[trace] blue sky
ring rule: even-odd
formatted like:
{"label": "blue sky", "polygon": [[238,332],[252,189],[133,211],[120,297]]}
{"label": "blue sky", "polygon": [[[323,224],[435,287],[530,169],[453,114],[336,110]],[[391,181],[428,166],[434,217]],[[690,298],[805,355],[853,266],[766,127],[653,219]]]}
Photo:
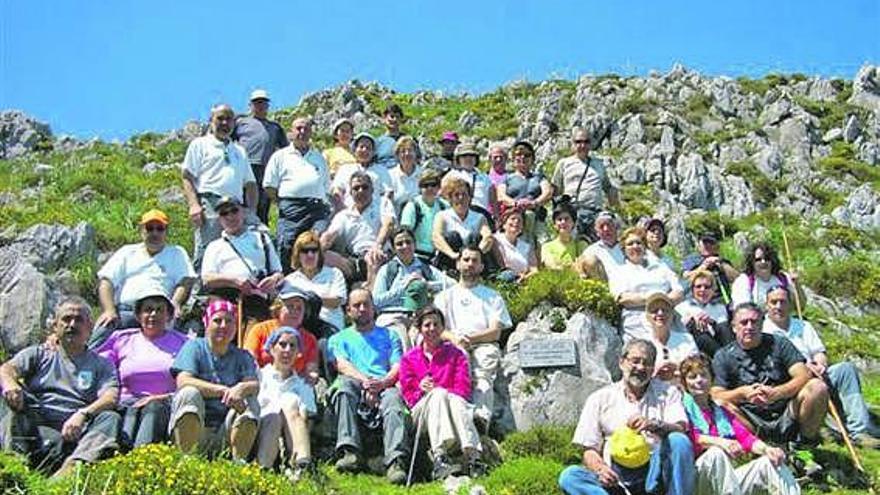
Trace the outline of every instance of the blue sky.
{"label": "blue sky", "polygon": [[304,93],[334,86],[353,78],[380,82],[400,91],[427,89],[481,92],[515,79],[541,80],[550,76],[572,78],[585,73],[645,74],[653,69],[665,72],[676,62],[712,75],[758,76],[771,72],[798,72],[851,79],[864,62],[880,63],[880,0],[803,1],[543,1],[510,2],[477,0],[336,2],[264,1],[115,0],[111,2],[7,0],[0,2],[0,108],[19,108],[50,124],[56,134],[71,134],[81,137],[124,138],[138,131],[175,129],[191,118],[205,119],[211,104],[224,101],[244,111],[248,92],[258,86],[271,91],[274,107],[294,105]]}

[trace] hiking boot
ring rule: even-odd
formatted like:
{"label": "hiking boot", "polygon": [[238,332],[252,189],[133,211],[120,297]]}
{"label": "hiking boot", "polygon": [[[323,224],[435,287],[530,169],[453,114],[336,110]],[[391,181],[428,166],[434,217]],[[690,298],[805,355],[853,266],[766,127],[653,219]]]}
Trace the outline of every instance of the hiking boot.
{"label": "hiking boot", "polygon": [[854,444],[861,448],[876,449],[880,449],[880,439],[867,433],[857,433],[851,437]]}
{"label": "hiking boot", "polygon": [[361,461],[356,451],[344,448],[342,457],[336,461],[335,466],[338,471],[345,472],[356,472],[360,469]]}
{"label": "hiking boot", "polygon": [[310,459],[302,459],[297,461],[295,466],[292,469],[288,468],[283,471],[286,478],[293,483],[295,483],[306,476],[314,477],[316,470],[316,466],[312,463]]}
{"label": "hiking boot", "polygon": [[473,458],[468,461],[467,466],[467,473],[470,478],[477,478],[485,475],[487,471],[487,466],[481,459],[477,458]]}
{"label": "hiking boot", "polygon": [[435,456],[433,463],[432,478],[434,480],[444,480],[454,473],[454,469],[447,455],[443,454]]}
{"label": "hiking boot", "polygon": [[823,472],[823,467],[815,461],[812,451],[804,448],[799,448],[795,443],[795,447],[790,449],[790,459],[791,457],[793,467],[807,477],[813,478]]}
{"label": "hiking boot", "polygon": [[407,473],[398,461],[394,461],[388,468],[386,472],[386,477],[389,482],[396,485],[400,485],[404,484],[407,480]]}

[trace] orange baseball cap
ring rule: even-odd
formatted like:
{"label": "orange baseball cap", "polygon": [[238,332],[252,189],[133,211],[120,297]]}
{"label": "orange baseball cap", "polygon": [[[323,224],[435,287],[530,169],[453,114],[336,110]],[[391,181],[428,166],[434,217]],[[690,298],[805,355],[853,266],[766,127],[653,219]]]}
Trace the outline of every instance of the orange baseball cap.
{"label": "orange baseball cap", "polygon": [[141,218],[139,224],[142,225],[152,222],[157,222],[167,226],[170,222],[169,217],[165,213],[160,210],[156,209],[152,209],[144,213]]}

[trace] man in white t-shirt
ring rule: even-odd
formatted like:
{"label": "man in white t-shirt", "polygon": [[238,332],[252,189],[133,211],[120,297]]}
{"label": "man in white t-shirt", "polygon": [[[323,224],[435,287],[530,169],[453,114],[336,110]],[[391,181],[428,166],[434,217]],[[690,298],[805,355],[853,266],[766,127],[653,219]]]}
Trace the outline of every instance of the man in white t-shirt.
{"label": "man in white t-shirt", "polygon": [[594,228],[598,240],[592,244],[584,251],[576,265],[582,276],[595,278],[606,281],[610,280],[614,271],[624,264],[625,258],[618,241],[618,225],[615,216],[606,210],[598,214],[595,219]]}
{"label": "man in white t-shirt", "polygon": [[176,309],[183,307],[188,298],[196,275],[188,254],[182,247],[166,244],[169,218],[163,211],[152,209],[143,214],[138,225],[143,242],[123,246],[113,254],[98,272],[98,294],[102,312],[97,319],[89,342],[90,348],[95,348],[105,341],[115,330],[140,326],[134,314],[134,304],[147,291],[161,286],[166,298],[172,301]]}
{"label": "man in white t-shirt", "polygon": [[473,379],[473,402],[476,407],[475,418],[484,432],[488,429],[494,407],[494,396],[493,387],[500,368],[501,350],[498,343],[502,330],[512,326],[511,318],[503,298],[494,290],[480,283],[483,269],[482,253],[478,247],[465,245],[457,262],[457,268],[460,274],[459,283],[442,291],[435,296],[434,303],[443,314],[448,328],[442,333],[442,338],[458,346],[468,354],[470,360]]}
{"label": "man in white t-shirt", "polygon": [[333,179],[331,190],[338,211],[355,203],[350,186],[352,175],[357,172],[363,172],[369,175],[371,179],[374,199],[378,201],[382,196],[393,200],[393,181],[387,167],[378,164],[375,160],[375,151],[376,143],[374,138],[369,133],[363,132],[355,136],[352,142],[352,150],[357,163],[342,164]]}
{"label": "man in white t-shirt", "polygon": [[256,209],[258,198],[256,181],[245,149],[232,141],[231,136],[234,126],[234,112],[230,106],[223,104],[212,108],[210,132],[193,140],[189,145],[182,165],[183,183],[183,192],[188,204],[190,221],[196,226],[194,244],[194,265],[196,270],[200,269],[205,248],[210,242],[219,237],[221,230],[216,209],[216,205],[220,198],[229,196],[248,206],[249,223],[257,224]]}
{"label": "man in white t-shirt", "polygon": [[814,327],[807,321],[792,317],[789,290],[782,287],[776,287],[768,291],[766,305],[767,316],[763,324],[763,332],[786,336],[807,361],[807,366],[816,377],[825,378],[830,382],[833,392],[837,394],[843,407],[842,414],[844,416],[847,430],[858,445],[868,448],[880,448],[880,428],[874,425],[863,397],[857,368],[850,362],[843,362],[830,365],[823,342]]}
{"label": "man in white t-shirt", "polygon": [[379,267],[386,262],[385,245],[396,221],[393,205],[388,198],[382,197],[377,198],[373,193],[374,184],[371,176],[365,171],[356,171],[350,177],[350,187],[353,204],[335,215],[328,228],[321,237],[321,245],[324,250],[325,263],[341,270],[349,282],[365,281],[367,287],[372,286]]}
{"label": "man in white t-shirt", "polygon": [[274,246],[265,232],[245,226],[244,209],[240,202],[234,197],[223,197],[217,204],[217,210],[223,230],[220,237],[210,243],[206,249],[201,272],[202,284],[210,295],[236,303],[240,298],[244,298],[244,318],[262,321],[270,318],[269,304],[274,298],[276,290],[283,280],[280,262]]}
{"label": "man in white t-shirt", "polygon": [[[581,465],[567,467],[559,477],[560,488],[567,494],[619,492],[622,485],[628,493],[660,493],[657,489],[661,483],[667,494],[694,494],[696,475],[692,445],[686,434],[688,419],[677,388],[652,377],[657,351],[650,341],[635,338],[624,345],[619,363],[622,374],[621,381],[610,384],[594,392],[587,398],[574,434],[573,443],[584,448]],[[639,435],[625,449],[614,444],[628,427]]]}
{"label": "man in white t-shirt", "polygon": [[296,118],[291,125],[291,144],[273,154],[268,163],[264,177],[263,184],[270,201],[278,201],[277,244],[284,273],[290,272],[290,256],[293,243],[300,234],[308,230],[314,230],[320,233],[326,229],[330,216],[330,207],[327,201],[330,181],[328,167],[322,154],[316,149],[310,146],[312,123],[308,118]]}

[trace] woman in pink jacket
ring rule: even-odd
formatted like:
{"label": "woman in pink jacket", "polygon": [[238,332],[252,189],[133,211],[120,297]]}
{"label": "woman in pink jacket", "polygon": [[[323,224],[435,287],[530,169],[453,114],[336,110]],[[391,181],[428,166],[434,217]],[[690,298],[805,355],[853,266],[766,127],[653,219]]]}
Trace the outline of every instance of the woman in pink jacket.
{"label": "woman in pink jacket", "polygon": [[433,459],[433,479],[444,479],[457,471],[450,461],[450,455],[459,448],[467,462],[467,474],[472,477],[481,476],[485,471],[485,466],[480,459],[481,446],[479,436],[473,421],[473,405],[469,402],[471,395],[471,382],[467,355],[453,344],[441,340],[440,336],[444,329],[445,323],[443,315],[436,307],[430,305],[421,309],[415,316],[414,325],[420,332],[421,342],[406,353],[400,363],[400,386],[403,397],[412,412],[412,418],[419,431],[427,430]]}

